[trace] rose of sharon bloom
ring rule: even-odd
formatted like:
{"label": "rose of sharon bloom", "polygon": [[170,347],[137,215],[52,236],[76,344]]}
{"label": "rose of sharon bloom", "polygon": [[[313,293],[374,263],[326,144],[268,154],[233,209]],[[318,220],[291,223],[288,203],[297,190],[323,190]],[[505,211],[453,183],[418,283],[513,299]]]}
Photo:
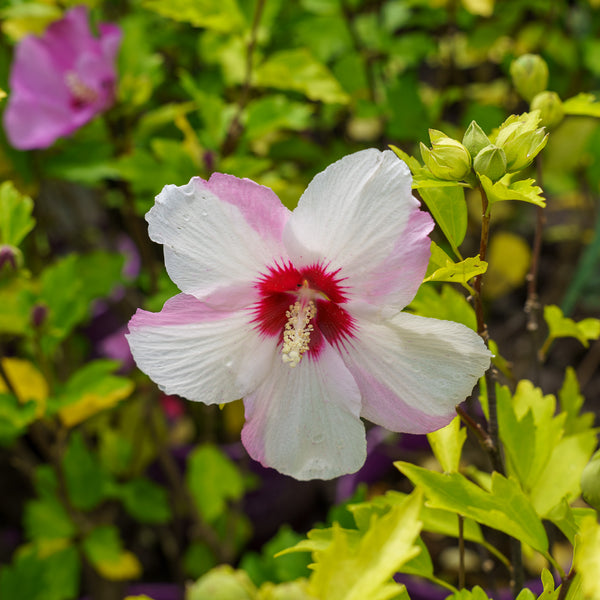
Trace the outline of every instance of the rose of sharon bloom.
{"label": "rose of sharon bloom", "polygon": [[4,127],[10,143],[16,148],[23,150],[49,147],[60,137],[69,135],[89,121],[97,114],[109,108],[114,101],[116,75],[115,61],[121,39],[121,31],[117,25],[102,23],[98,26],[100,37],[94,37],[89,26],[86,6],[77,6],[66,13],[62,19],[51,24],[41,37],[30,35],[22,39],[17,46],[10,76],[10,94],[4,116]]}
{"label": "rose of sharon bloom", "polygon": [[489,365],[491,355],[477,334],[463,325],[400,312],[413,299],[427,268],[432,220],[412,195],[410,170],[392,152],[369,149],[342,158],[314,178],[291,213],[271,190],[248,180],[217,173],[208,182],[195,177],[185,186],[166,185],[147,215],[150,238],[164,245],[166,269],[182,293],[167,301],[160,314],[138,310],[130,322],[128,339],[135,361],[167,393],[210,404],[244,398],[246,420],[241,439],[253,459],[299,479],[331,478],[360,469],[366,454],[365,431],[362,417],[396,432],[426,433],[446,425],[455,414],[455,405],[463,400]]}

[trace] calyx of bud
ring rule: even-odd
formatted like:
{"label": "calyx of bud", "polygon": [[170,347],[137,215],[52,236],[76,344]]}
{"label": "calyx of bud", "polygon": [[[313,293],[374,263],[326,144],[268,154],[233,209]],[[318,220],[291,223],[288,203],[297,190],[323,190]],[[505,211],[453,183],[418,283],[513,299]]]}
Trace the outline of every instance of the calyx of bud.
{"label": "calyx of bud", "polygon": [[476,173],[484,175],[494,182],[498,180],[506,174],[507,163],[505,151],[496,145],[490,144],[480,151],[475,158],[473,166]]}
{"label": "calyx of bud", "polygon": [[462,180],[468,175],[471,169],[472,160],[471,155],[465,146],[441,132],[436,130],[430,129],[429,131],[432,148],[430,149],[422,143],[420,147],[421,151],[421,155],[426,166],[436,178],[446,180]]}
{"label": "calyx of bud", "polygon": [[472,121],[464,134],[462,143],[467,149],[471,155],[472,158],[474,159],[480,151],[491,143],[487,135],[483,131],[476,121]]}
{"label": "calyx of bud", "polygon": [[519,115],[511,115],[501,126],[494,140],[495,145],[502,148],[505,152],[507,163],[507,172],[517,172],[528,166],[547,143],[547,133],[543,127],[538,127],[540,120],[539,110]]}

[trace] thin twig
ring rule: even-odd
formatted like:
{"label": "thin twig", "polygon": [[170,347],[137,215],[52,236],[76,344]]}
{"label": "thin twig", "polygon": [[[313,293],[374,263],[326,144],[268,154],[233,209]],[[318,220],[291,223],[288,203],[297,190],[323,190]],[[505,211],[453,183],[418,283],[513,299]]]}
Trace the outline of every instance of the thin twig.
{"label": "thin twig", "polygon": [[459,556],[458,586],[459,589],[463,589],[465,586],[465,555],[464,532],[464,517],[458,513],[458,534]]}
{"label": "thin twig", "polygon": [[[527,298],[524,309],[527,316],[527,330],[531,333],[531,338],[533,362],[533,383],[539,384],[541,373],[541,365],[540,356],[538,352],[539,346],[539,328],[540,306],[539,297],[537,287],[545,217],[544,207],[536,206],[536,224],[532,249],[531,265],[527,278]],[[542,158],[539,154],[536,158],[537,181],[538,185],[542,186],[543,175],[542,172]]]}
{"label": "thin twig", "polygon": [[221,156],[227,156],[232,153],[236,147],[243,130],[241,121],[244,110],[249,100],[252,80],[254,50],[256,45],[258,34],[258,29],[266,0],[257,0],[256,3],[250,35],[246,52],[246,58],[245,77],[241,93],[238,102],[237,110],[231,122],[221,149]]}

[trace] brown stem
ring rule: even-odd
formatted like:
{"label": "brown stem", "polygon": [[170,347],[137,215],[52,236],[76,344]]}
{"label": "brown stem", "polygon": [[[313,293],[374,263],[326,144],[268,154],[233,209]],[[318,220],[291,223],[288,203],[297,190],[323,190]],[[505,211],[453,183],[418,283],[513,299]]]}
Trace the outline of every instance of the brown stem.
{"label": "brown stem", "polygon": [[245,77],[242,89],[238,102],[237,110],[232,120],[221,149],[221,156],[227,156],[234,152],[240,137],[243,131],[241,120],[244,110],[249,100],[253,67],[253,61],[254,51],[257,40],[258,28],[266,0],[256,0],[256,4],[246,54],[246,58]]}
{"label": "brown stem", "polygon": [[[473,299],[477,322],[477,331],[487,345],[489,338],[483,312],[483,306],[481,294],[483,277],[483,273],[475,277],[473,287],[475,293]],[[480,186],[480,191],[482,202],[482,219],[479,256],[481,261],[486,261],[489,233],[490,214],[487,196],[482,186]]]}
{"label": "brown stem", "polygon": [[463,589],[465,586],[465,555],[464,532],[464,517],[458,513],[458,533],[459,555],[458,587],[459,589]]}
{"label": "brown stem", "polygon": [[557,600],[564,600],[567,596],[570,587],[573,581],[576,574],[575,570],[571,568],[571,570],[565,579],[563,579],[559,595]]}
{"label": "brown stem", "polygon": [[[544,207],[536,206],[536,224],[532,249],[531,265],[527,278],[527,298],[524,309],[527,316],[527,330],[531,333],[531,338],[533,361],[533,382],[539,385],[541,370],[541,364],[538,350],[540,343],[539,331],[540,305],[537,287],[540,260],[544,227],[545,223],[545,216]],[[540,186],[542,185],[543,176],[542,169],[542,158],[539,154],[536,158],[537,181]]]}

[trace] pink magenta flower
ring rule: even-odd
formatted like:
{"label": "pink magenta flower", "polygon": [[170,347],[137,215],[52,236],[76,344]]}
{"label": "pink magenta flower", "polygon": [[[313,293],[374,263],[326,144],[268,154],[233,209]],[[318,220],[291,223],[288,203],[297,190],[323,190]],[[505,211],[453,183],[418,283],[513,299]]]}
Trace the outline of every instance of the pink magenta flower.
{"label": "pink magenta flower", "polygon": [[360,469],[366,454],[365,431],[361,417],[395,431],[425,433],[446,425],[455,413],[455,405],[463,400],[489,365],[491,355],[477,334],[463,325],[400,312],[413,298],[426,272],[433,221],[411,194],[411,176],[407,166],[392,153],[369,149],[342,158],[314,178],[291,213],[271,190],[249,180],[216,173],[208,182],[196,177],[184,186],[166,185],[147,215],[150,238],[163,244],[167,271],[182,293],[167,301],[160,314],[138,310],[130,322],[129,343],[138,366],[166,392],[212,405],[244,398],[246,420],[241,439],[253,459],[299,479],[331,478]]}
{"label": "pink magenta flower", "polygon": [[121,31],[117,25],[102,23],[98,26],[99,37],[94,37],[89,26],[86,6],[77,6],[65,14],[62,19],[51,24],[41,37],[29,35],[22,39],[17,46],[10,76],[10,94],[4,116],[4,127],[10,143],[16,148],[23,150],[49,147],[60,137],[69,135],[113,104],[114,100],[116,75],[115,62],[121,39]]}

